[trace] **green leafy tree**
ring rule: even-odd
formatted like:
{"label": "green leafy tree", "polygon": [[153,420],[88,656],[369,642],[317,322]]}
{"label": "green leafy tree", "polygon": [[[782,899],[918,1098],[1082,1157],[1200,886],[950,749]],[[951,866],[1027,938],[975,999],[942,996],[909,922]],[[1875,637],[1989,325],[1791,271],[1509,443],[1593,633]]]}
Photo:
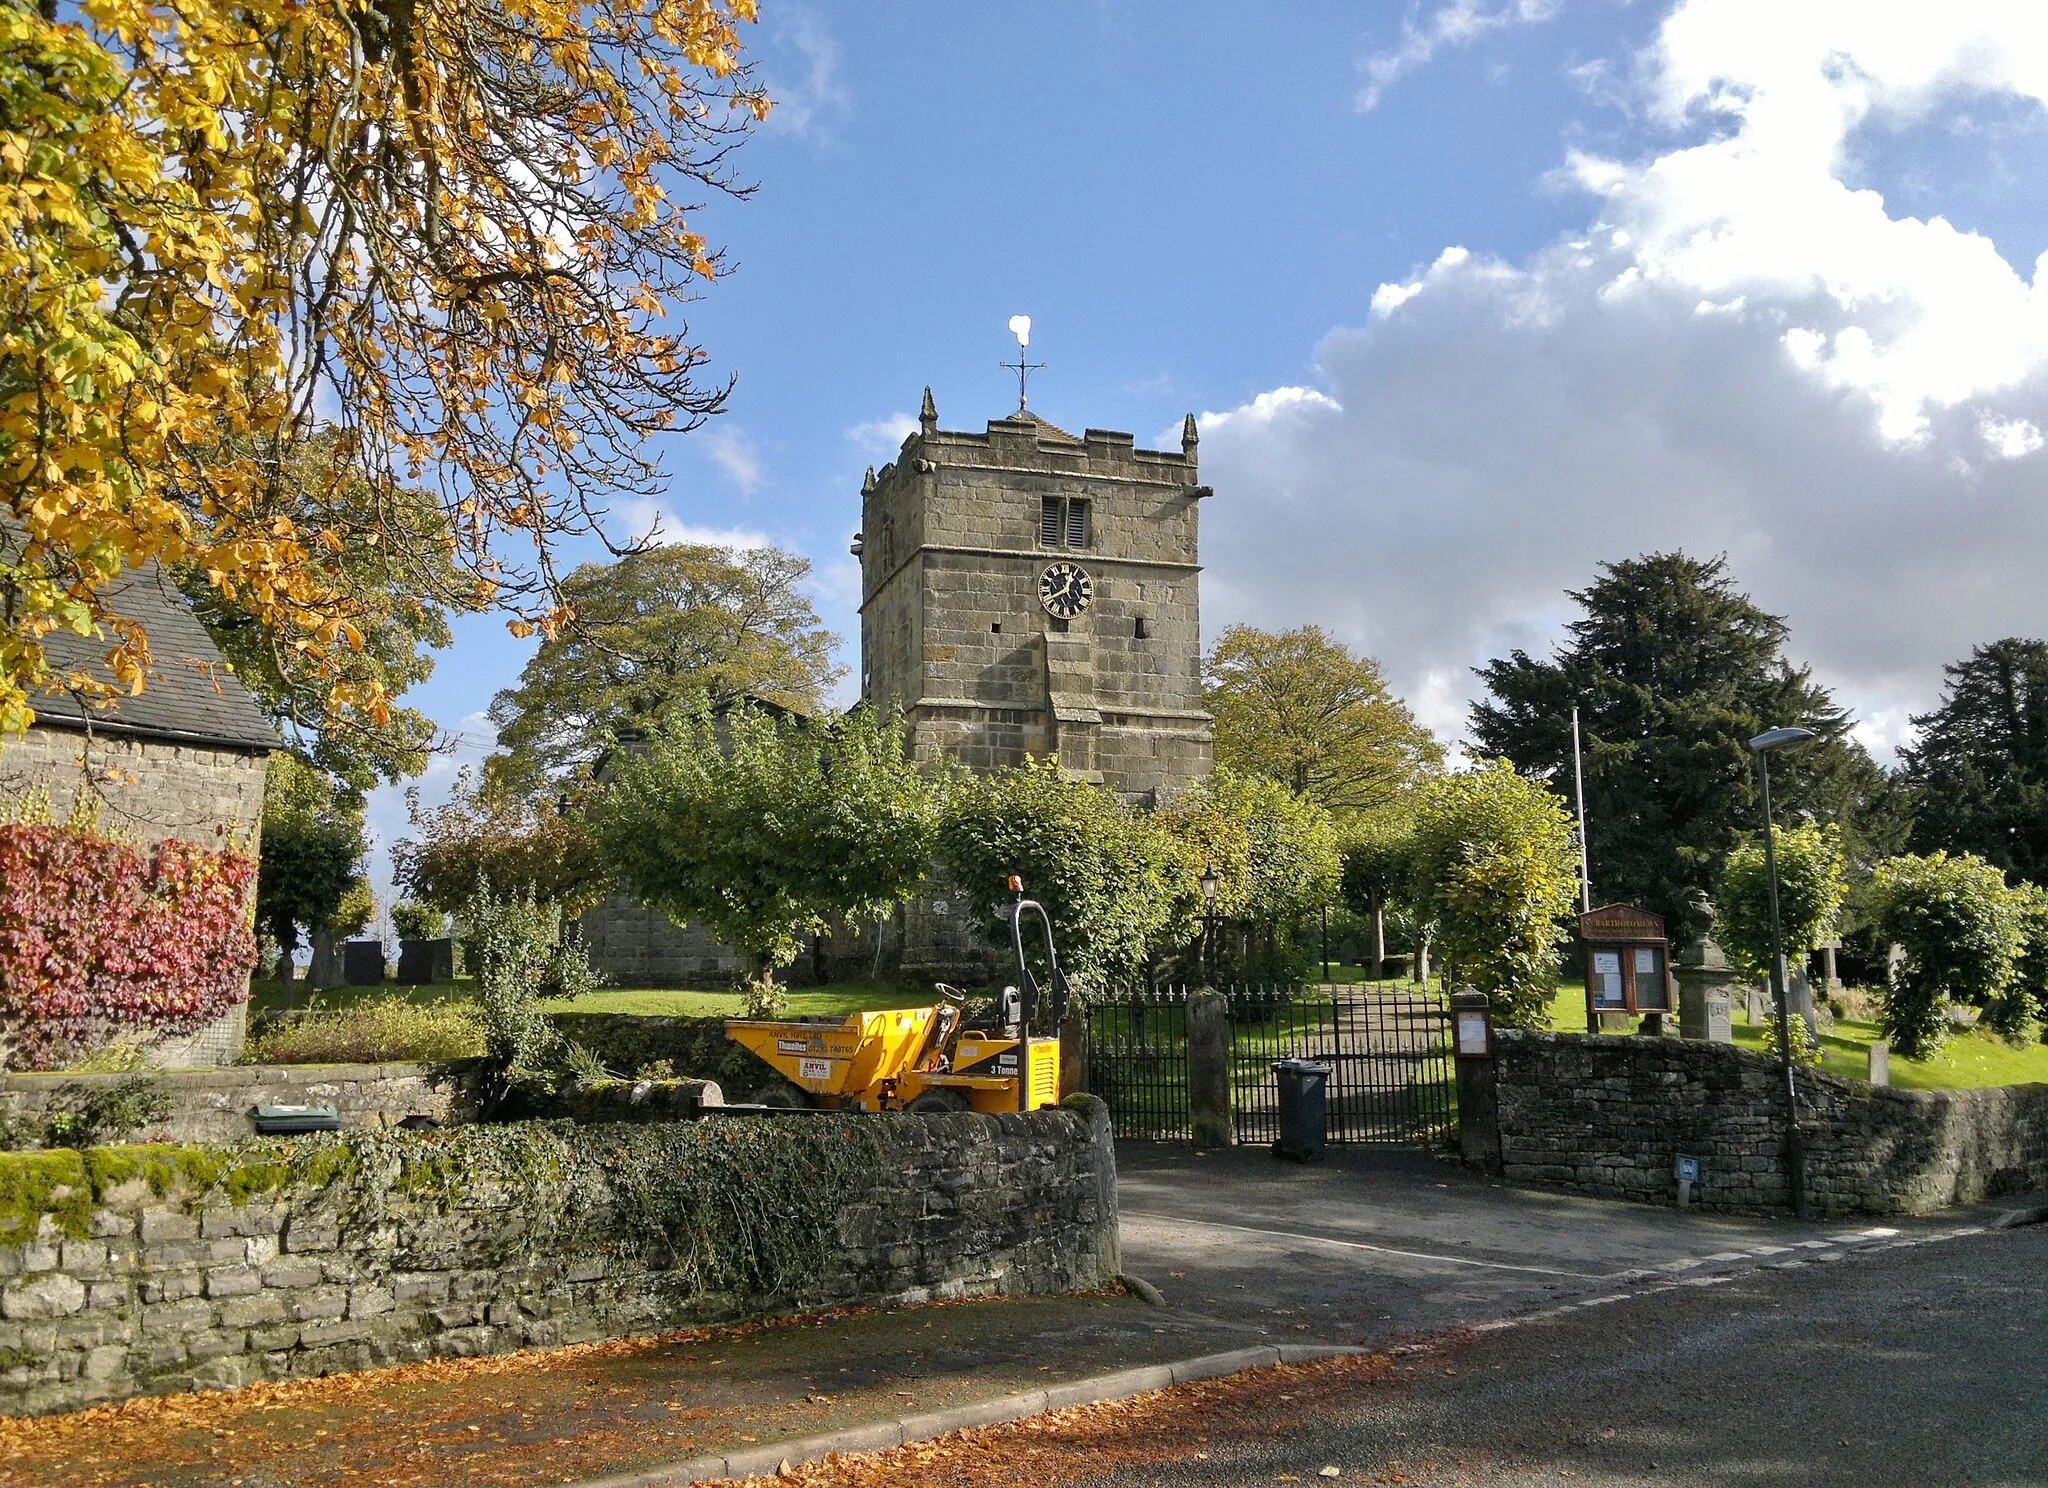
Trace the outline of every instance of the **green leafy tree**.
{"label": "green leafy tree", "polygon": [[1565,918],[1576,905],[1577,853],[1571,813],[1563,799],[1545,785],[1521,775],[1506,761],[1494,760],[1466,772],[1441,776],[1423,790],[1417,811],[1412,862],[1416,897],[1425,916],[1435,921],[1449,976],[1491,996],[1497,1019],[1508,1026],[1542,1027],[1555,986],[1559,953],[1568,936]]}
{"label": "green leafy tree", "polygon": [[649,547],[608,564],[584,564],[563,580],[562,591],[575,619],[534,653],[515,688],[499,692],[489,708],[502,752],[489,767],[507,783],[525,790],[593,764],[613,738],[653,732],[665,722],[751,698],[803,713],[813,712],[842,670],[831,661],[836,639],[822,625],[803,589],[811,571],[808,559],[773,548],[743,550],[681,544]]}
{"label": "green leafy tree", "polygon": [[357,863],[365,851],[364,804],[361,796],[294,752],[281,751],[271,757],[265,781],[256,909],[256,921],[280,947],[277,977],[288,984],[293,978],[294,959],[304,933],[339,934],[343,903],[355,881]]}
{"label": "green leafy tree", "polygon": [[939,835],[938,859],[994,945],[1008,944],[1008,876],[1021,875],[1028,895],[1046,906],[1064,967],[1078,984],[1105,986],[1136,977],[1153,948],[1174,928],[1184,886],[1198,873],[1175,838],[1160,829],[1151,814],[1128,807],[1101,786],[1065,777],[1053,760],[1030,761],[956,783]]}
{"label": "green leafy tree", "polygon": [[1276,633],[1236,625],[1224,631],[1205,660],[1205,702],[1214,717],[1216,761],[1239,772],[1278,780],[1295,794],[1316,801],[1341,825],[1391,806],[1442,765],[1442,746],[1387,689],[1377,661],[1356,655],[1314,625]]}
{"label": "green leafy tree", "polygon": [[1368,967],[1373,980],[1383,976],[1387,939],[1387,910],[1408,890],[1413,881],[1413,821],[1385,816],[1362,826],[1342,849],[1340,893],[1347,907],[1367,921],[1369,929]]}
{"label": "green leafy tree", "polygon": [[1601,898],[1630,901],[1664,917],[1675,941],[1691,941],[1709,928],[1700,907],[1743,833],[1761,829],[1754,766],[1745,741],[1768,727],[1798,725],[1818,730],[1820,740],[1772,761],[1774,805],[1790,819],[1806,816],[1839,824],[1851,859],[1864,863],[1903,844],[1890,782],[1850,735],[1852,720],[1803,669],[1784,659],[1785,625],[1736,589],[1724,563],[1669,552],[1608,564],[1590,588],[1569,595],[1584,610],[1552,661],[1537,661],[1519,650],[1478,670],[1490,694],[1470,711],[1475,748],[1568,792],[1572,781],[1571,713],[1581,710],[1591,875]]}
{"label": "green leafy tree", "polygon": [[378,907],[372,886],[367,876],[358,874],[353,876],[323,928],[337,938],[348,939],[362,935],[375,920]]}
{"label": "green leafy tree", "polygon": [[[1832,825],[1802,824],[1774,833],[1782,943],[1795,965],[1834,931],[1849,890],[1839,832]],[[1746,976],[1764,983],[1770,975],[1771,943],[1769,876],[1763,844],[1758,840],[1734,849],[1724,867],[1715,904],[1718,937],[1732,965]]]}
{"label": "green leafy tree", "polygon": [[529,893],[541,902],[557,904],[572,918],[601,899],[614,882],[597,830],[588,818],[597,790],[587,785],[559,796],[525,797],[464,771],[446,803],[423,809],[416,790],[406,793],[414,837],[398,840],[391,849],[397,882],[411,897],[440,910],[459,914],[481,881],[502,897]]}
{"label": "green leafy tree", "polygon": [[448,928],[448,913],[433,906],[406,901],[392,905],[391,916],[394,933],[402,940],[433,940],[445,936]]}
{"label": "green leafy tree", "polygon": [[750,1006],[768,1012],[780,1004],[773,971],[794,959],[804,936],[826,932],[835,922],[880,921],[913,895],[928,873],[945,794],[942,781],[927,780],[910,757],[900,716],[862,709],[828,720],[781,720],[744,704],[721,716],[672,717],[651,737],[644,751],[622,751],[599,814],[603,844],[624,886],[642,902],[740,949],[751,961]]}
{"label": "green leafy tree", "polygon": [[2032,883],[2048,884],[2048,642],[2010,638],[1977,648],[1969,658],[1945,668],[1948,683],[1940,707],[1912,720],[1921,732],[1916,744],[1904,752],[1904,778],[1914,806],[1912,844],[1917,851],[1949,850],[1971,853]]}
{"label": "green leafy tree", "polygon": [[2015,889],[2023,936],[2023,949],[2003,1007],[1997,1009],[1993,1022],[2011,1037],[2020,1037],[2030,1021],[2036,1025],[2039,1038],[2048,1043],[2048,888],[2024,880]]}
{"label": "green leafy tree", "polygon": [[1203,908],[1198,878],[1206,867],[1218,874],[1217,915],[1262,930],[1271,956],[1281,959],[1293,949],[1290,929],[1334,900],[1342,865],[1335,827],[1319,802],[1294,794],[1281,782],[1220,767],[1177,799],[1155,819],[1183,848],[1173,924],[1164,934],[1167,941],[1184,941],[1192,935]]}
{"label": "green leafy tree", "polygon": [[1989,1012],[2008,999],[2028,942],[2022,898],[2009,890],[1999,869],[1971,855],[1938,852],[1924,856],[1899,856],[1877,865],[1870,900],[1879,936],[1903,948],[1904,956],[1892,967],[1882,997],[1881,1024],[1888,1040],[1905,1058],[1928,1058],[1948,1036],[1950,1006],[1972,1006]]}

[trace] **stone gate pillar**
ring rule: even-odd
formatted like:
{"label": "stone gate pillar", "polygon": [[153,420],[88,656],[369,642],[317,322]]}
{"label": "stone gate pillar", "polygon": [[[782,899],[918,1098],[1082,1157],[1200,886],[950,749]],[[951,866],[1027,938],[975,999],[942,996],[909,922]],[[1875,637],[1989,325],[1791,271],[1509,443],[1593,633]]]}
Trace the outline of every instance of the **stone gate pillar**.
{"label": "stone gate pillar", "polygon": [[1235,1145],[1235,1134],[1230,1085],[1230,1030],[1227,998],[1213,989],[1204,987],[1190,997],[1187,1010],[1189,1099],[1193,1143],[1200,1148]]}

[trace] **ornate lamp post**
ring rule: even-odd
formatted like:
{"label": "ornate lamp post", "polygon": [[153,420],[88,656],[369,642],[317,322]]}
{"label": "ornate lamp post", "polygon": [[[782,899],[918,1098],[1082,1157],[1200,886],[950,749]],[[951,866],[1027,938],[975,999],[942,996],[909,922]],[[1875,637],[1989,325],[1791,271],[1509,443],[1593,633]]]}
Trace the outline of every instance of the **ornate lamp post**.
{"label": "ornate lamp post", "polygon": [[1755,756],[1760,778],[1764,825],[1771,935],[1771,986],[1776,1006],[1776,1029],[1786,1093],[1786,1127],[1787,1173],[1795,1217],[1806,1218],[1803,1184],[1803,1153],[1797,1125],[1795,1076],[1790,1031],[1789,1002],[1781,929],[1768,765],[1768,755],[1778,750],[1801,746],[1818,737],[1816,731],[1801,727],[1784,727],[1766,731],[1748,740],[1748,746]]}
{"label": "ornate lamp post", "polygon": [[1220,878],[1212,864],[1206,867],[1199,881],[1204,907],[1202,918],[1204,923],[1203,952],[1206,979],[1213,984],[1214,977],[1213,939],[1216,918],[1215,905]]}

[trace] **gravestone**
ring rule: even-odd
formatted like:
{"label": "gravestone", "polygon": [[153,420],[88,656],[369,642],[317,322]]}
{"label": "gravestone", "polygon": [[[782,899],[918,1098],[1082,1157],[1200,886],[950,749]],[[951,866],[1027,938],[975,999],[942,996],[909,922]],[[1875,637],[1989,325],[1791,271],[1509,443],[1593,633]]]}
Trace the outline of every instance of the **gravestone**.
{"label": "gravestone", "polygon": [[1889,1086],[1889,1045],[1887,1041],[1877,1039],[1868,1048],[1868,1082],[1874,1086]]}
{"label": "gravestone", "polygon": [[374,986],[384,983],[386,963],[385,949],[381,940],[348,940],[342,945],[344,983],[350,986]]}
{"label": "gravestone", "polygon": [[410,985],[423,985],[452,980],[454,975],[452,937],[423,939],[402,938],[396,978],[399,983]]}

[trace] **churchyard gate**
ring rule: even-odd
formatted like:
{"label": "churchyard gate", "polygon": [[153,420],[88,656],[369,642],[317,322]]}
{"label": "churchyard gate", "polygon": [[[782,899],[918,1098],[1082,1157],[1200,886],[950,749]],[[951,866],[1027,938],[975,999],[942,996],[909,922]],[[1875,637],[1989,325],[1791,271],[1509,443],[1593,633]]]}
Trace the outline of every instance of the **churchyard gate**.
{"label": "churchyard gate", "polygon": [[[1331,1143],[1428,1144],[1450,1139],[1456,1118],[1449,1010],[1440,993],[1399,984],[1317,986],[1258,983],[1223,987],[1228,1013],[1228,1075],[1235,1139],[1241,1144],[1269,1144],[1278,1137],[1278,1090],[1272,1064],[1288,1057],[1317,1058],[1332,1067],[1327,1094]],[[1192,1136],[1188,987],[1135,988],[1097,998],[1089,1008],[1088,1088],[1110,1104],[1119,1138],[1186,1140]]]}

